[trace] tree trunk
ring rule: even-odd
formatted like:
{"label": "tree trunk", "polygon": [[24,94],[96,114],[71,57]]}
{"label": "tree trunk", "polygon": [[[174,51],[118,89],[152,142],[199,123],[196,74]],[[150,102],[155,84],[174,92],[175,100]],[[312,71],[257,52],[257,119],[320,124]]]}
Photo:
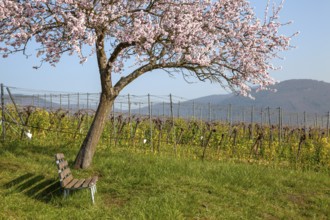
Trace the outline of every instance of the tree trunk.
{"label": "tree trunk", "polygon": [[100,98],[100,102],[91,126],[85,139],[75,160],[74,167],[76,169],[83,169],[87,168],[91,165],[93,156],[102,133],[107,119],[113,105],[114,99],[110,99],[106,95],[102,93]]}
{"label": "tree trunk", "polygon": [[123,88],[135,79],[144,73],[152,70],[158,68],[158,66],[155,66],[155,62],[152,62],[137,69],[127,76],[125,77],[121,77],[119,81],[113,86],[112,81],[112,70],[114,66],[115,61],[122,51],[129,47],[134,45],[134,43],[119,43],[114,50],[108,60],[104,47],[105,29],[101,28],[96,30],[97,37],[95,47],[96,45],[96,52],[100,76],[101,85],[102,91],[98,108],[91,126],[75,160],[74,168],[79,169],[83,169],[87,168],[91,165],[94,154],[98,143],[104,128],[107,118],[112,107],[115,99]]}

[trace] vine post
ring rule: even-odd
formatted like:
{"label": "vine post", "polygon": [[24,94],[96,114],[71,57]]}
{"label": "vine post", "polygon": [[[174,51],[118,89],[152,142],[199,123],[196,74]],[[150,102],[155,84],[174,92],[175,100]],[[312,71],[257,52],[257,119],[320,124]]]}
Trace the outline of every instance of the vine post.
{"label": "vine post", "polygon": [[80,95],[81,94],[77,93],[77,108],[79,111],[80,107]]}
{"label": "vine post", "polygon": [[316,112],[315,114],[315,119],[314,124],[316,125],[314,125],[317,130],[318,124],[318,116]]}
{"label": "vine post", "polygon": [[330,111],[328,111],[327,116],[327,130],[326,135],[327,133],[327,139],[329,139],[329,132],[330,118]]}
{"label": "vine post", "polygon": [[268,105],[267,109],[268,115],[268,124],[270,128],[271,126],[271,117],[270,108]]}
{"label": "vine post", "polygon": [[211,104],[209,101],[208,106],[208,108],[209,112],[208,110],[209,116],[208,117],[208,121],[211,122]]}
{"label": "vine post", "polygon": [[297,128],[298,127],[300,127],[299,114],[298,112],[296,115],[297,116],[296,121]]}
{"label": "vine post", "polygon": [[139,117],[141,114],[141,102],[139,102],[138,105],[139,105],[138,110]]}
{"label": "vine post", "polygon": [[40,106],[40,95],[38,93],[37,98],[37,102],[38,104],[37,105],[39,109]]}
{"label": "vine post", "polygon": [[232,104],[229,104],[229,108],[230,118],[229,116],[230,127],[232,127],[233,121],[233,111]]}
{"label": "vine post", "polygon": [[278,110],[278,136],[279,146],[281,146],[282,130],[282,114],[281,107],[279,107]]}
{"label": "vine post", "polygon": [[172,123],[173,134],[174,146],[175,155],[177,155],[177,149],[176,142],[175,131],[175,127],[174,127],[175,125],[174,120],[173,109],[172,94],[170,94],[170,111]]}
{"label": "vine post", "polygon": [[87,121],[86,119],[87,125],[88,130],[89,128],[89,110],[88,112],[89,108],[89,93],[86,94],[87,98],[87,103],[86,104],[87,108],[86,106],[87,112]]}
{"label": "vine post", "polygon": [[132,138],[133,134],[132,124],[131,117],[131,103],[130,94],[127,95],[128,107],[128,114],[129,120],[130,134],[130,139]]}
{"label": "vine post", "polygon": [[193,100],[192,105],[193,118],[195,121],[195,100],[194,102]]}
{"label": "vine post", "polygon": [[[22,116],[22,115],[17,106],[13,96],[12,95],[10,90],[7,86],[6,89],[8,93],[9,97],[11,100],[14,106],[16,112],[20,120],[21,124],[21,126],[25,126],[23,125],[25,124],[23,119]],[[23,138],[24,131],[24,127],[22,127],[21,132],[21,138]]]}
{"label": "vine post", "polygon": [[226,121],[229,125],[230,119],[230,103],[227,108],[227,112]]}
{"label": "vine post", "polygon": [[4,95],[4,86],[1,82],[1,100],[2,116],[1,122],[2,126],[2,140],[4,143],[6,134],[5,119],[5,115],[4,108],[5,110]]}
{"label": "vine post", "polygon": [[304,133],[307,138],[307,121],[306,112],[304,112]]}
{"label": "vine post", "polygon": [[245,125],[245,110],[243,106],[242,109],[242,121]]}
{"label": "vine post", "polygon": [[45,93],[44,96],[44,109],[47,109],[47,97]]}
{"label": "vine post", "polygon": [[263,109],[261,106],[261,113],[260,113],[261,115],[260,118],[261,116],[260,121],[260,126],[262,129],[263,125]]}
{"label": "vine post", "polygon": [[[59,95],[60,99],[60,109],[62,109],[62,94]],[[39,104],[39,94],[38,96],[38,106]]]}
{"label": "vine post", "polygon": [[70,94],[67,95],[68,106],[67,107],[70,112]]}
{"label": "vine post", "polygon": [[112,138],[114,141],[115,144],[116,136],[116,130],[115,115],[115,102],[114,102],[112,111],[113,119],[113,133],[112,131],[113,135],[112,133]]}
{"label": "vine post", "polygon": [[251,109],[251,135],[250,139],[253,139],[253,130],[254,124],[253,126],[254,122],[254,107],[252,104]]}
{"label": "vine post", "polygon": [[165,119],[165,103],[163,100],[162,105],[162,112],[163,122]]}
{"label": "vine post", "polygon": [[152,112],[151,103],[150,94],[148,94],[148,109],[149,115],[150,131],[150,135],[149,133],[150,137],[150,149],[153,151],[152,135]]}
{"label": "vine post", "polygon": [[87,107],[86,108],[88,111],[89,107],[89,93],[86,94],[87,98],[87,102],[86,105]]}
{"label": "vine post", "polygon": [[53,108],[53,103],[52,98],[52,94],[50,94],[50,109],[52,112]]}

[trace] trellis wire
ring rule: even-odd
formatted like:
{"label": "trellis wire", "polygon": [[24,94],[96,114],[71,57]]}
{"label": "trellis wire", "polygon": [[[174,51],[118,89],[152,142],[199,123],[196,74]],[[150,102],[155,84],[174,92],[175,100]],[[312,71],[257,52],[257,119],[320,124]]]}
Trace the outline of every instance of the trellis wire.
{"label": "trellis wire", "polygon": [[[112,117],[120,115],[130,118],[134,116],[145,116],[149,117],[150,123],[150,132],[152,135],[152,119],[156,116],[165,120],[166,116],[174,121],[174,117],[185,119],[195,119],[207,121],[225,121],[231,125],[238,123],[245,123],[250,122],[250,124],[258,123],[262,126],[268,124],[269,126],[274,125],[278,125],[279,133],[279,139],[281,142],[283,126],[303,128],[306,134],[308,127],[326,128],[326,137],[329,137],[330,113],[328,112],[324,114],[291,112],[285,111],[281,107],[277,108],[251,106],[251,109],[241,106],[235,106],[231,104],[221,105],[209,102],[207,103],[201,103],[178,96],[172,95],[134,95],[129,94],[125,95],[119,95],[113,106]],[[72,113],[82,110],[87,110],[87,114],[95,112],[99,102],[100,93],[68,93],[56,91],[36,90],[13,87],[9,87],[1,84],[1,105],[2,109],[8,104],[12,104],[10,98],[4,91],[5,87],[12,91],[12,95],[18,107],[33,106],[47,110],[52,111],[59,109],[66,110]],[[2,139],[4,139],[5,133],[5,127],[2,123]],[[5,122],[4,110],[2,113],[2,117],[1,121]],[[173,129],[173,137],[175,140],[175,129]],[[131,135],[132,137],[132,127],[130,127]],[[152,142],[149,147],[153,149]],[[256,116],[259,116],[259,120]]]}

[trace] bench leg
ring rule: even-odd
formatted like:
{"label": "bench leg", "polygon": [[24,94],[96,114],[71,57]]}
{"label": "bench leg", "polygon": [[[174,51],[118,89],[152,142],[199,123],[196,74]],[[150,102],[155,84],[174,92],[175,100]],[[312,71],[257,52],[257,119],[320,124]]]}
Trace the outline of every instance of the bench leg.
{"label": "bench leg", "polygon": [[94,195],[96,191],[96,185],[95,185],[90,188],[91,192],[92,203],[94,204],[95,198],[94,200]]}
{"label": "bench leg", "polygon": [[65,198],[70,195],[69,194],[70,191],[66,189],[64,189],[64,198]]}

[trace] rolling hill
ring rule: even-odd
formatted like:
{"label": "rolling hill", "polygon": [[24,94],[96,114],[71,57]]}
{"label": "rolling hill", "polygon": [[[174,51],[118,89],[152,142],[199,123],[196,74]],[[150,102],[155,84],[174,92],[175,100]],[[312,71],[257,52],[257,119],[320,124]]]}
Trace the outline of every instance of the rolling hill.
{"label": "rolling hill", "polygon": [[281,82],[269,88],[277,90],[277,92],[271,91],[262,91],[256,92],[254,89],[251,93],[255,100],[245,97],[233,95],[215,95],[199,98],[192,101],[198,101],[202,103],[208,102],[219,105],[226,105],[231,104],[237,106],[246,106],[269,107],[273,108],[282,107],[285,111],[296,112],[324,113],[330,111],[330,83],[320,81],[305,79],[295,79]]}
{"label": "rolling hill", "polygon": [[[234,94],[223,94],[206,96],[178,103],[173,103],[173,116],[188,117],[193,117],[208,119],[218,119],[225,120],[229,118],[231,114],[233,119],[242,120],[251,120],[251,107],[254,106],[255,116],[258,119],[262,108],[264,113],[269,106],[274,121],[275,119],[275,115],[278,115],[278,109],[280,106],[285,114],[290,113],[292,117],[294,114],[299,113],[301,121],[301,113],[305,112],[309,114],[308,118],[314,117],[316,113],[324,116],[330,109],[330,83],[320,81],[305,79],[295,79],[281,82],[269,87],[273,90],[261,91],[258,92],[254,89],[251,93],[255,100],[246,97],[238,96]],[[153,115],[160,115],[171,116],[170,103],[154,103],[152,106]],[[135,114],[140,113],[146,115],[150,114],[147,106],[138,110],[133,108],[132,113]],[[291,120],[291,116],[290,119],[282,119],[285,120]],[[273,91],[277,89],[277,93]]]}

